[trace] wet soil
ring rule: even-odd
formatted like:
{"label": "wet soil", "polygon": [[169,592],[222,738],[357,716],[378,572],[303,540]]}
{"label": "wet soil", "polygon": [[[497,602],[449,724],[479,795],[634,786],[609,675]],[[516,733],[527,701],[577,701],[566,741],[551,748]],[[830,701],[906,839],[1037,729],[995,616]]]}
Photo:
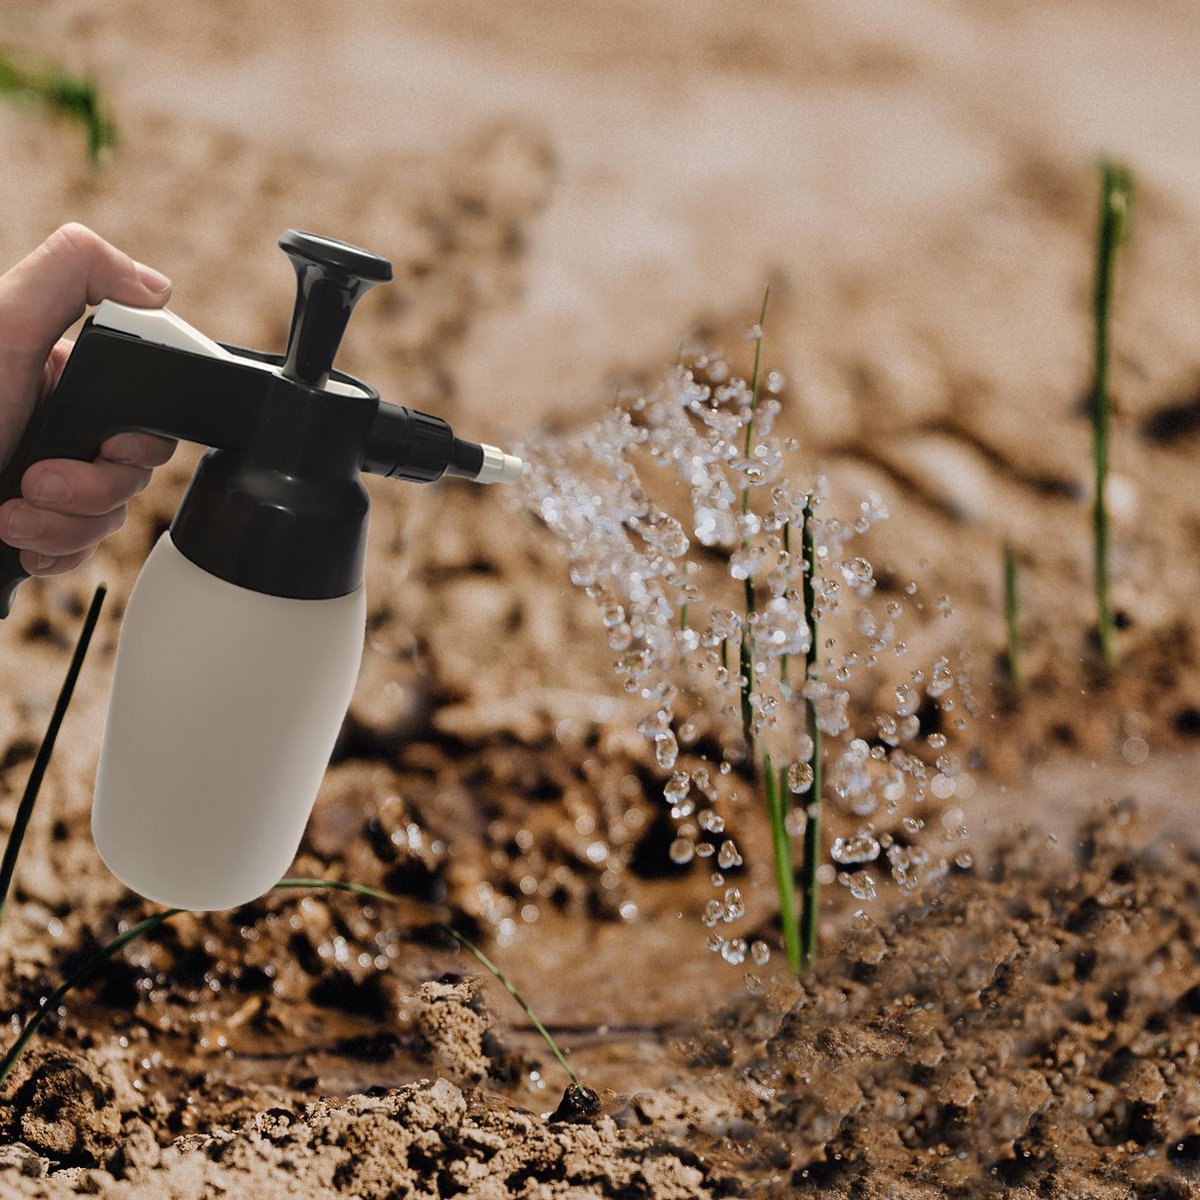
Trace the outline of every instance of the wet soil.
{"label": "wet soil", "polygon": [[[338,365],[484,439],[585,425],[623,389],[653,384],[685,341],[721,346],[748,370],[746,330],[771,282],[766,361],[788,377],[781,425],[798,439],[801,470],[826,469],[835,505],[878,491],[893,514],[867,547],[885,600],[919,579],[912,653],[967,649],[982,714],[968,734],[974,793],[962,801],[973,858],[928,891],[859,904],[843,886],[826,887],[818,969],[798,984],[781,969],[766,825],[746,776],[733,772],[717,804],[747,861],[733,876],[772,961],[729,967],[705,947],[712,862],[672,863],[660,772],[636,725],[644,710],[619,687],[596,610],[569,582],[563,555],[511,493],[372,482],[368,637],[360,683],[292,875],[358,881],[399,895],[391,906],[333,893],[276,892],[233,912],[179,916],[122,952],[55,1014],[0,1093],[0,1195],[672,1198],[718,1196],[1181,1198],[1200,1194],[1200,850],[1193,813],[1200,742],[1195,477],[1200,338],[1200,190],[1193,150],[1195,12],[1162,0],[1129,14],[1099,1],[1054,18],[1036,4],[922,4],[869,28],[835,5],[768,3],[754,28],[735,28],[724,5],[622,5],[623,21],[566,23],[539,5],[457,3],[383,17],[369,4],[180,8],[110,0],[0,20],[6,39],[99,75],[116,109],[123,145],[110,167],[92,173],[70,128],[4,108],[4,261],[13,261],[63,219],[81,219],[176,279],[176,310],[221,340],[277,349],[286,337],[293,279],[273,243],[287,225],[317,228],[390,255],[398,283],[363,302]],[[28,585],[0,636],[0,835],[8,828],[92,589],[104,578],[111,596],[47,779],[0,935],[0,1009],[6,1038],[84,956],[153,910],[105,871],[88,833],[91,791],[120,617],[139,565],[175,511],[197,453],[182,447],[94,560],[64,579]],[[1104,673],[1094,650],[1089,575],[1087,377],[1094,139],[1128,151],[1139,182],[1134,233],[1119,265],[1113,518],[1121,669]],[[519,986],[601,1103],[563,1103],[567,1079],[509,996],[443,933],[447,921],[477,942]],[[1016,695],[1001,660],[1000,546],[1008,534],[1022,559],[1027,688]],[[1146,110],[1100,97],[1095,64],[1132,43],[1145,51],[1121,61]],[[880,676],[854,695],[854,721],[867,721],[893,680]],[[852,826],[831,804],[828,834]]]}

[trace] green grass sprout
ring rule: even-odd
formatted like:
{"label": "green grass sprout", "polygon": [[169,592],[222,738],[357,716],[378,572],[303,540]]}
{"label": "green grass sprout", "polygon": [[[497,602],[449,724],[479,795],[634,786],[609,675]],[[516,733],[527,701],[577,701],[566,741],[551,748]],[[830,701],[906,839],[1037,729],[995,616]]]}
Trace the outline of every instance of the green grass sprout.
{"label": "green grass sprout", "polygon": [[0,1061],[0,1086],[4,1083],[28,1043],[49,1015],[54,1012],[69,993],[88,981],[101,964],[130,942],[160,925],[183,910],[168,909],[152,915],[128,929],[92,955],[60,985],[39,1001],[37,1010],[26,1022],[17,1038]]}
{"label": "green grass sprout", "polygon": [[[751,701],[754,689],[753,644],[751,633],[751,621],[756,609],[753,580],[748,574],[744,581],[744,598],[745,622],[742,633],[740,657],[741,692],[741,714],[748,761],[753,762],[755,755],[753,724],[753,707]],[[757,413],[763,332],[770,290],[768,285],[764,291],[758,322],[755,328],[755,351],[751,384],[750,415],[745,434],[744,455],[748,460],[752,452],[755,418]],[[744,517],[750,510],[750,485],[742,487],[741,510]],[[742,550],[748,545],[749,535],[743,531]]]}
{"label": "green grass sprout", "polygon": [[[92,955],[61,984],[39,1002],[37,1010],[26,1022],[17,1038],[0,1060],[0,1086],[4,1082],[27,1045],[48,1016],[55,1011],[69,993],[89,981],[101,964],[130,942],[161,925],[184,910],[172,908],[154,914],[126,930]],[[585,1100],[599,1100],[595,1093],[583,1084],[546,1027],[509,978],[471,941],[451,926],[442,924],[443,931],[468,952],[497,980],[517,1003],[566,1073],[577,1096]],[[390,903],[407,904],[407,898],[364,885],[341,881],[313,879],[284,879],[276,885],[276,889],[308,889],[341,891]]]}
{"label": "green grass sprout", "polygon": [[48,767],[61,725],[69,705],[103,605],[107,589],[102,583],[95,592],[47,728],[37,752],[28,780],[18,807],[0,865],[0,920],[2,920],[18,857],[45,773]]}
{"label": "green grass sprout", "polygon": [[[789,666],[790,656],[785,654],[780,660],[780,684],[785,697],[790,695]],[[790,556],[791,552],[791,521],[785,521],[782,530],[782,544],[784,553]]]}
{"label": "green grass sprout", "polygon": [[1019,565],[1011,540],[1007,537],[1004,543],[1003,564],[1004,607],[1007,633],[1006,652],[1006,663],[1011,683],[1015,693],[1019,696],[1023,693],[1024,681],[1022,666],[1022,644],[1020,628],[1020,608]]}
{"label": "green grass sprout", "polygon": [[82,125],[86,134],[88,155],[93,167],[97,166],[103,151],[116,145],[117,137],[115,124],[108,115],[94,83],[89,79],[71,74],[53,66],[28,66],[16,61],[11,51],[0,50],[0,93],[19,103],[38,103]]}
{"label": "green grass sprout", "polygon": [[1112,285],[1115,251],[1128,233],[1133,189],[1132,176],[1125,167],[1110,161],[1101,163],[1101,187],[1094,298],[1094,370],[1092,400],[1094,486],[1093,508],[1094,574],[1097,608],[1097,630],[1100,653],[1105,666],[1111,669],[1115,664],[1114,618],[1110,593],[1110,525],[1106,499],[1110,447],[1111,401],[1109,382]]}
{"label": "green grass sprout", "polygon": [[[796,915],[795,868],[787,820],[791,804],[786,767],[776,775],[770,754],[764,752],[762,759],[762,779],[771,833],[780,917],[785,953],[790,970],[799,974],[802,958],[801,937]],[[753,764],[755,757],[754,711],[751,699],[754,689],[752,622],[757,609],[753,581],[748,574],[743,583],[745,617],[742,634],[740,657],[740,675],[741,719],[748,760]],[[745,432],[744,455],[748,459],[752,453],[755,421],[758,404],[763,333],[770,291],[769,286],[764,291],[758,322],[754,329],[755,350],[751,384],[750,417]],[[741,490],[741,511],[744,517],[750,512],[751,500],[749,484]],[[790,528],[784,526],[784,548],[790,551]],[[787,684],[786,661],[781,665],[781,684]],[[727,648],[722,644],[722,664],[728,666]],[[749,532],[743,532],[742,549],[747,548]]]}
{"label": "green grass sprout", "polygon": [[[802,936],[802,960],[804,966],[811,967],[817,955],[821,850],[821,811],[823,780],[822,759],[822,735],[813,698],[805,695],[807,731],[812,745],[812,776],[807,806],[804,839]],[[813,494],[807,494],[803,515],[801,551],[806,563],[803,590],[803,604],[810,637],[806,660],[806,683],[816,679],[819,668],[819,646],[815,583],[816,559],[813,525]]]}
{"label": "green grass sprout", "polygon": [[764,753],[762,762],[763,780],[772,837],[777,891],[779,896],[780,915],[785,953],[790,970],[796,975],[801,965],[801,946],[799,925],[797,919],[795,887],[795,868],[792,847],[787,824],[790,796],[786,767],[776,776],[769,753]]}

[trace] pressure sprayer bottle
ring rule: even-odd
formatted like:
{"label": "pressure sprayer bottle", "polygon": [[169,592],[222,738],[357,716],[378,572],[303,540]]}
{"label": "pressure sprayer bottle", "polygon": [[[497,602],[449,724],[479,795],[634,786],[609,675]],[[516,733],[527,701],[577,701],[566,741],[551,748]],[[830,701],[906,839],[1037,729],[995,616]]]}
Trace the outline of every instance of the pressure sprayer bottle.
{"label": "pressure sprayer bottle", "polygon": [[[369,502],[360,472],[429,483],[445,474],[483,482],[515,482],[523,469],[519,458],[456,437],[445,420],[383,401],[373,388],[331,368],[354,304],[370,287],[392,279],[390,262],[344,243],[288,229],[279,241],[297,270],[297,297],[285,357],[219,345],[166,310],[139,310],[104,301],[83,327],[56,389],[37,405],[13,458],[0,474],[0,502],[19,495],[22,475],[32,463],[49,458],[94,459],[104,439],[121,430],[149,432],[208,446],[170,528],[154,546],[133,589],[121,631],[94,800],[92,829],[98,850],[112,871],[134,891],[162,904],[200,910],[234,907],[264,893],[280,879],[296,852],[355,685],[366,631],[363,571]],[[7,616],[24,573],[15,550],[0,542],[0,616]]]}

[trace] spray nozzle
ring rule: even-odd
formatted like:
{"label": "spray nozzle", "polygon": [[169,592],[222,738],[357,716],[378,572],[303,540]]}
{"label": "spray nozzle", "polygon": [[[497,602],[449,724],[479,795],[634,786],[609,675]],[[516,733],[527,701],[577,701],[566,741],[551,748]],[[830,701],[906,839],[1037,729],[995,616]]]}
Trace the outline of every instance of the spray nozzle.
{"label": "spray nozzle", "polygon": [[391,478],[401,478],[419,482],[429,482],[445,474],[482,483],[515,483],[522,476],[524,464],[520,459],[491,445],[475,443],[456,437],[448,423],[436,416],[381,401],[372,422],[364,451],[362,466],[365,471]]}

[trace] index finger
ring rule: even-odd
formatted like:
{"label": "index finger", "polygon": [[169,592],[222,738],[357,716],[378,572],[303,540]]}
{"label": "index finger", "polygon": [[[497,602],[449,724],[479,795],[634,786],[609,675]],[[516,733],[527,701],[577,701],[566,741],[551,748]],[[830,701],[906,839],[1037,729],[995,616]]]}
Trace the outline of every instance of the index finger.
{"label": "index finger", "polygon": [[100,449],[100,457],[111,462],[153,469],[166,463],[172,456],[178,443],[174,440],[144,433],[124,432],[112,436],[103,443]]}

